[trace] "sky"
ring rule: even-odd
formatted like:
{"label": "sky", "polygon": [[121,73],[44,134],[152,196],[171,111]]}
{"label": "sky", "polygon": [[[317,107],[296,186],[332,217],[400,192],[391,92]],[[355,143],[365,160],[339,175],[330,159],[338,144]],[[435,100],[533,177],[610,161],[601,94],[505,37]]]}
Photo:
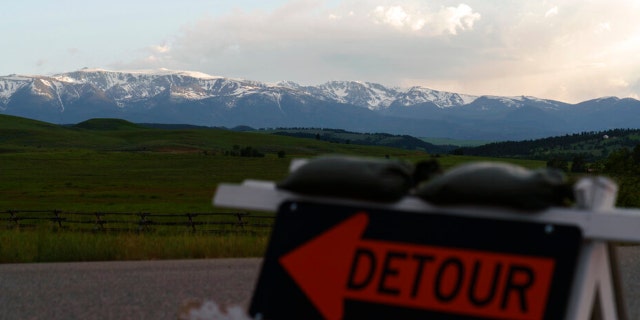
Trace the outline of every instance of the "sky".
{"label": "sky", "polygon": [[315,85],[334,80],[356,80],[398,87],[421,86],[437,90],[476,95],[532,96],[572,103],[608,96],[640,98],[640,10],[640,1],[634,0],[462,0],[458,1],[442,0],[233,0],[121,0],[99,1],[75,0],[22,0],[3,3],[0,12],[0,74],[49,75],[87,68],[114,70],[166,69],[196,71],[216,76],[271,82],[287,80],[306,85]]}

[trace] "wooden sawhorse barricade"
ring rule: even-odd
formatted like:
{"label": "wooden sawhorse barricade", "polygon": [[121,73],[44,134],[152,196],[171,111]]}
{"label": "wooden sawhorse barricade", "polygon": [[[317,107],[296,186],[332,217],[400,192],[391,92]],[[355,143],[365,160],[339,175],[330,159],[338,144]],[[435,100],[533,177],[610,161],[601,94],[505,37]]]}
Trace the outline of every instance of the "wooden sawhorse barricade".
{"label": "wooden sawhorse barricade", "polygon": [[616,271],[612,264],[610,243],[640,243],[640,213],[636,210],[614,209],[611,199],[601,196],[613,187],[602,177],[575,184],[579,207],[573,208],[554,208],[534,213],[523,213],[504,208],[476,207],[438,207],[408,195],[394,204],[302,195],[278,189],[272,182],[246,180],[243,184],[220,184],[213,200],[215,206],[277,212],[276,221],[250,308],[250,314],[257,319],[425,319],[625,319],[625,310],[616,289]]}

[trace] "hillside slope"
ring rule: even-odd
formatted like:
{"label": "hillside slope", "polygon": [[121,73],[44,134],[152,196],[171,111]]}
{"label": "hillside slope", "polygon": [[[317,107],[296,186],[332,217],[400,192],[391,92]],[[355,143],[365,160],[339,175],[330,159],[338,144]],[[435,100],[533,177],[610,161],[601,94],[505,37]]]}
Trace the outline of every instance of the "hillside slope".
{"label": "hillside slope", "polygon": [[586,132],[575,134],[560,136],[550,137],[542,139],[521,141],[511,141],[490,143],[482,146],[460,148],[455,151],[458,154],[495,157],[509,157],[516,158],[539,159],[561,158],[569,160],[575,156],[581,156],[590,161],[605,158],[613,151],[623,148],[631,149],[640,143],[640,130],[636,129],[616,129],[596,132]]}
{"label": "hillside slope", "polygon": [[0,152],[18,152],[79,150],[129,152],[167,152],[178,153],[227,154],[249,148],[259,154],[314,155],[328,153],[360,154],[365,155],[374,154],[378,156],[414,153],[424,154],[423,150],[407,150],[385,146],[346,144],[254,132],[241,132],[218,128],[163,125],[156,126],[137,124],[120,119],[92,119],[73,125],[58,125],[14,116],[0,115]]}

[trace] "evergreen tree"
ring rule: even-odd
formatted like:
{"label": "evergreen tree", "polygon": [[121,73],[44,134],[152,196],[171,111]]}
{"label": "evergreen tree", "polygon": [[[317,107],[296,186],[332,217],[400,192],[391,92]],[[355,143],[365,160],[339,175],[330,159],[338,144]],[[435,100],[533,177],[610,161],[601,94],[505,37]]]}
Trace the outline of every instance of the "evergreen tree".
{"label": "evergreen tree", "polygon": [[550,168],[554,168],[567,172],[569,171],[568,163],[566,160],[559,158],[553,158],[548,161],[547,162],[547,167]]}
{"label": "evergreen tree", "polygon": [[587,164],[584,157],[580,155],[573,157],[571,168],[571,172],[576,173],[582,173],[587,171]]}

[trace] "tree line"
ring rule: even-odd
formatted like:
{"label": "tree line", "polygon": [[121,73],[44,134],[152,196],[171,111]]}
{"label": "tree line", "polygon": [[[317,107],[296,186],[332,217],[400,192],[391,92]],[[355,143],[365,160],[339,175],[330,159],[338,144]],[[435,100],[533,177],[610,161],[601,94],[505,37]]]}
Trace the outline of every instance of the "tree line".
{"label": "tree line", "polygon": [[610,154],[608,158],[603,161],[602,166],[602,172],[611,177],[618,183],[619,188],[617,204],[623,207],[640,207],[640,144],[637,144],[633,149],[627,148],[622,148]]}
{"label": "tree line", "polygon": [[[239,145],[233,145],[232,149],[223,151],[225,156],[244,157],[256,157],[261,158],[265,157],[265,153],[264,153],[257,149],[251,146],[245,146],[243,147]],[[276,153],[279,158],[283,158],[286,156],[286,152],[283,150],[281,150]]]}
{"label": "tree line", "polygon": [[[476,147],[470,147],[460,148],[453,151],[454,154],[463,155],[485,156],[494,157],[522,157],[532,159],[549,159],[550,155],[554,157],[560,158],[568,162],[577,155],[584,157],[586,161],[591,161],[608,156],[607,150],[611,148],[628,147],[632,148],[638,141],[636,136],[640,135],[640,129],[613,129],[599,132],[591,131],[533,140],[496,142]],[[589,152],[594,150],[599,152]]]}
{"label": "tree line", "polygon": [[619,188],[618,193],[617,206],[622,207],[640,207],[640,144],[636,144],[634,148],[620,148],[610,153],[607,158],[592,162],[588,162],[584,156],[575,156],[570,163],[563,158],[555,157],[547,161],[547,167],[556,168],[568,172],[579,174],[585,174],[589,173],[607,176],[611,178],[617,183]]}

